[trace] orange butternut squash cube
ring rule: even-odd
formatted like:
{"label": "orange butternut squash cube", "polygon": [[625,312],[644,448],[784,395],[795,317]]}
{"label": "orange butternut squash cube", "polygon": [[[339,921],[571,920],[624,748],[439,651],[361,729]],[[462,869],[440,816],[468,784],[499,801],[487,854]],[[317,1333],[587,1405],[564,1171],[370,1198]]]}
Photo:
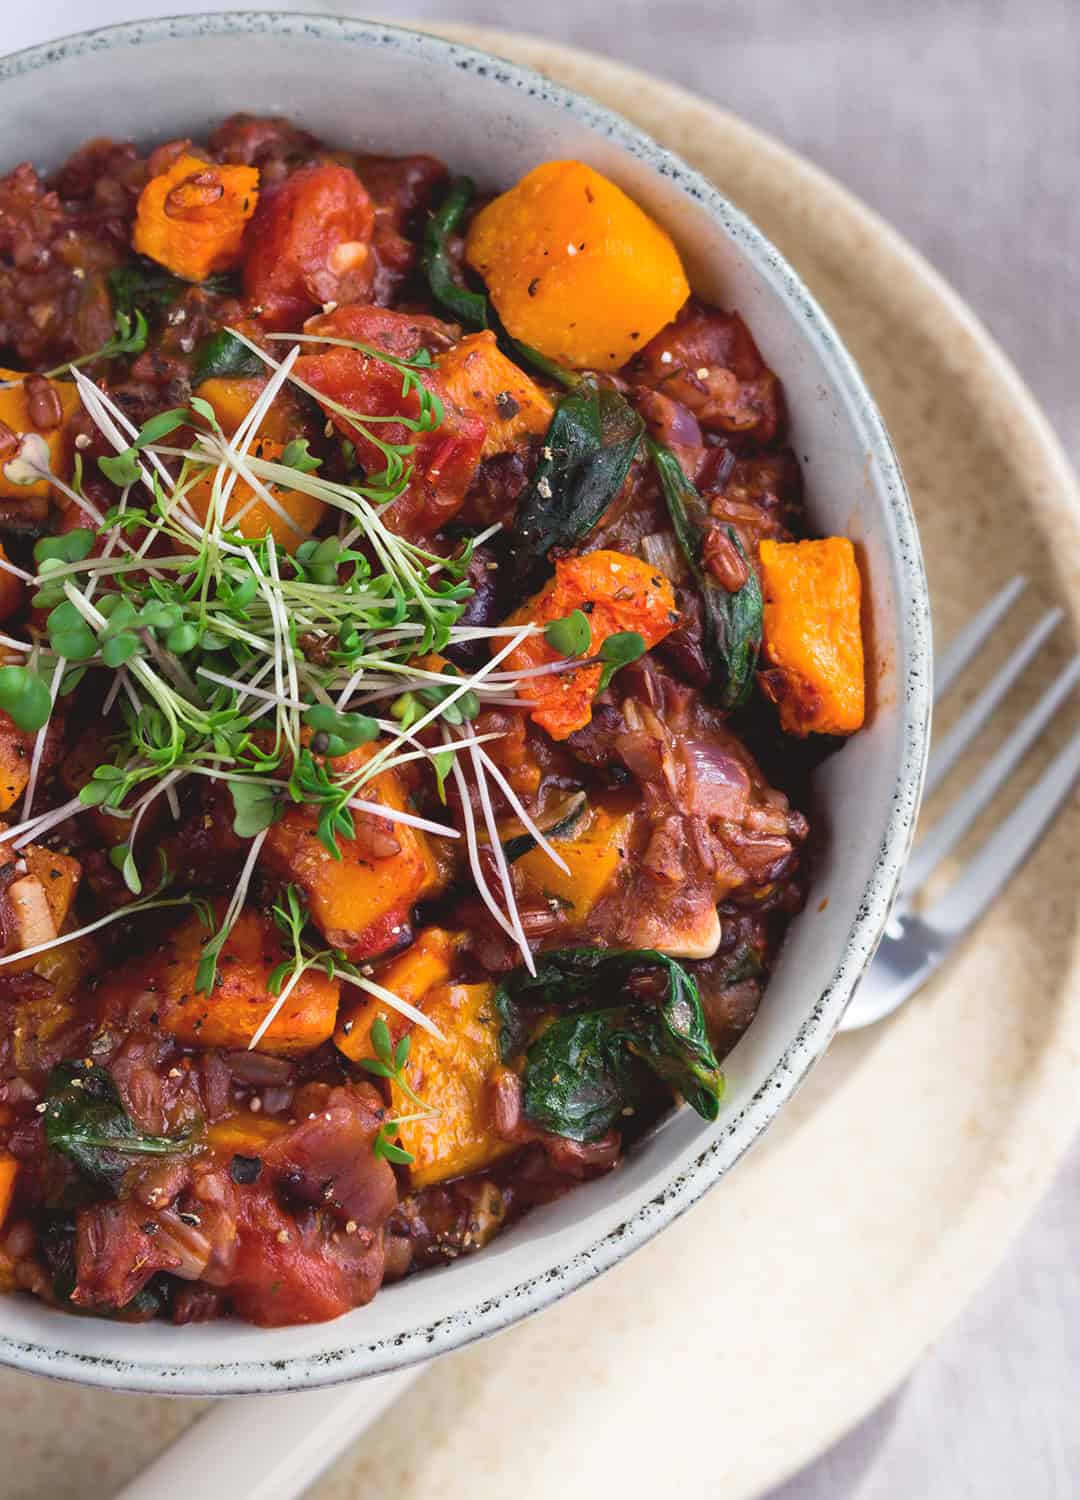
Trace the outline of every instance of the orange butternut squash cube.
{"label": "orange butternut squash cube", "polygon": [[[273,500],[273,506],[242,479],[237,478],[225,508],[224,522],[248,538],[259,538],[270,532],[276,542],[291,554],[309,537],[321,519],[325,506],[321,500],[303,492],[266,485]],[[197,518],[205,524],[212,504],[213,481],[209,473],[191,487],[187,494],[188,504]],[[251,456],[273,463],[279,460],[283,451],[283,444],[267,438],[258,438],[250,449]]]}
{"label": "orange butternut squash cube", "polygon": [[614,183],[581,161],[552,161],[541,164],[474,216],[466,240],[466,261],[484,278],[494,304],[510,334],[552,359],[575,368],[616,370],[675,317],[690,291],[678,252],[667,233]]}
{"label": "orange butternut squash cube", "polygon": [[34,735],[17,727],[7,713],[0,709],[0,812],[7,812],[21,797],[28,783],[33,747]]}
{"label": "orange butternut squash cube", "polygon": [[493,332],[488,330],[466,336],[438,359],[438,368],[450,397],[464,411],[482,416],[488,428],[479,456],[484,459],[510,451],[529,435],[544,435],[555,409],[552,398],[499,349]]}
{"label": "orange butternut squash cube", "polygon": [[15,1183],[18,1172],[18,1160],[5,1152],[0,1152],[0,1230],[2,1230],[13,1200]]}
{"label": "orange butternut squash cube", "polygon": [[[48,467],[63,478],[66,474],[70,453],[67,425],[73,413],[82,407],[74,382],[57,380],[49,381],[60,405],[61,421],[54,427],[40,430],[31,419],[24,374],[18,371],[0,368],[0,421],[20,439],[28,433],[34,433],[44,441],[48,450]],[[4,463],[15,456],[13,451],[0,464],[0,497],[12,499],[45,498],[54,492],[48,480],[40,480],[30,484],[18,484],[4,474]]]}
{"label": "orange butternut squash cube", "polygon": [[225,1155],[235,1154],[257,1156],[289,1128],[285,1121],[245,1110],[208,1126],[204,1138],[205,1145]]}
{"label": "orange butternut squash cube", "polygon": [[[587,616],[591,635],[589,654],[594,654],[609,636],[625,632],[638,632],[649,650],[671,632],[679,618],[670,582],[644,560],[614,551],[600,550],[556,562],[555,577],[531,600],[507,620],[510,625],[531,621],[541,626],[581,608]],[[593,698],[599,689],[603,667],[595,665],[522,680],[519,694],[535,703],[529,716],[554,739],[562,740],[591,721]],[[525,640],[506,660],[507,670],[519,670],[563,660],[540,633]]]}
{"label": "orange butternut squash cube", "polygon": [[138,200],[132,247],[186,281],[202,282],[214,273],[230,270],[240,263],[244,227],[253,214],[258,200],[259,171],[251,166],[210,163],[184,153],[164,172],[150,179]]}
{"label": "orange butternut squash cube", "polygon": [[[399,1142],[412,1156],[412,1184],[418,1188],[483,1169],[514,1147],[497,1135],[494,1126],[492,1077],[499,1065],[499,1024],[492,1005],[493,983],[447,985],[428,992],[423,1009],[447,1038],[444,1042],[415,1027],[404,1075],[411,1089],[438,1113],[401,1124]],[[391,1103],[396,1118],[416,1114],[416,1105],[391,1081]]]}
{"label": "orange butternut squash cube", "polygon": [[29,873],[41,883],[57,934],[63,930],[81,879],[81,863],[70,855],[55,852],[43,846],[29,844],[22,851]]}
{"label": "orange butternut squash cube", "polygon": [[[242,911],[224,944],[218,960],[216,981],[210,996],[195,991],[196,973],[209,933],[197,914],[167,937],[160,955],[154,959],[154,977],[160,993],[159,1028],[187,1044],[205,1047],[245,1048],[277,999],[267,987],[273,969],[288,957],[277,929],[270,917],[250,908]],[[258,1051],[297,1056],[317,1048],[334,1033],[340,985],[320,970],[310,969],[301,976],[260,1042]]]}
{"label": "orange butternut squash cube", "polygon": [[[408,949],[384,965],[374,976],[375,981],[409,1004],[417,1007],[430,989],[446,983],[451,974],[454,954],[466,935],[436,927],[424,928]],[[394,1043],[413,1026],[413,1022],[377,997],[353,990],[356,999],[343,1005],[334,1037],[335,1046],[353,1061],[375,1055],[370,1035],[373,1022],[381,1016],[388,1026]]]}
{"label": "orange butternut squash cube", "polygon": [[763,599],[763,651],[766,667],[759,675],[764,692],[777,704],[782,727],[788,732],[802,737],[812,732],[846,736],[862,727],[865,711],[864,665],[860,618],[861,582],[852,542],[843,536],[787,543],[764,539],[759,546]]}
{"label": "orange butternut squash cube", "polygon": [[[317,837],[317,810],[296,805],[268,830],[261,860],[283,880],[295,883],[303,893],[312,919],[332,946],[342,949],[351,960],[376,956],[400,945],[407,932],[412,906],[440,882],[440,870],[424,833],[401,823],[388,823],[398,851],[378,858],[363,838],[339,838],[340,859],[335,858]],[[405,788],[397,771],[391,770],[377,775],[358,789],[357,796],[398,811],[406,810]],[[337,773],[358,769],[376,751],[377,741],[332,762]]]}
{"label": "orange butternut squash cube", "polygon": [[[264,390],[267,381],[256,377],[214,377],[201,382],[194,393],[213,407],[221,428],[228,437],[234,434]],[[302,421],[287,393],[283,391],[267,410],[258,429],[259,435],[285,445],[301,431]]]}
{"label": "orange butternut squash cube", "polygon": [[629,841],[634,819],[633,810],[612,810],[600,806],[590,809],[585,825],[570,838],[554,840],[553,846],[569,866],[569,874],[559,868],[542,848],[535,847],[515,863],[528,889],[545,898],[561,902],[574,922],[584,920],[602,897],[609,893],[622,870],[627,869],[630,854]]}

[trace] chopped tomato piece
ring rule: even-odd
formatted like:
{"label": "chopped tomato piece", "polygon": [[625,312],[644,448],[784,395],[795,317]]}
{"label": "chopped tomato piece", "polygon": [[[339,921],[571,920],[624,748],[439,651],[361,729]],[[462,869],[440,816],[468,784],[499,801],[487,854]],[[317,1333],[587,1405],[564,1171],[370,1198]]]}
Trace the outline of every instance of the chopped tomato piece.
{"label": "chopped tomato piece", "polygon": [[369,194],[355,173],[338,164],[304,166],[291,174],[279,188],[264,195],[252,223],[244,269],[244,288],[263,324],[277,330],[296,328],[320,304],[364,300],[370,293],[374,265],[370,249],[375,214]]}
{"label": "chopped tomato piece", "polygon": [[[428,537],[439,531],[459,511],[480,459],[487,428],[482,417],[463,411],[452,398],[443,377],[435,370],[420,369],[417,377],[441,404],[441,420],[428,431],[416,432],[394,422],[380,422],[369,430],[383,443],[411,445],[411,471],[406,489],[387,509],[384,518],[391,529],[410,537]],[[323,396],[361,416],[419,418],[421,406],[414,388],[403,394],[403,376],[398,368],[352,347],[328,346],[325,351],[298,358],[293,371]],[[311,330],[385,349],[397,359],[409,359],[440,335],[438,321],[372,309],[373,318],[359,318],[360,309],[340,309],[308,326]],[[363,428],[327,404],[323,409],[339,431],[355,443],[358,458],[371,481],[386,470],[386,456]]]}

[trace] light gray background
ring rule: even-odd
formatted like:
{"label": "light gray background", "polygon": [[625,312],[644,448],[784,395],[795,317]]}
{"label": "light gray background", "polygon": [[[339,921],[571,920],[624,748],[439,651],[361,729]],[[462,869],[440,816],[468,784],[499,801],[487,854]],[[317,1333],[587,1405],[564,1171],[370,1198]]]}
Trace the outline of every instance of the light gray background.
{"label": "light gray background", "polygon": [[[909,238],[966,298],[1015,360],[1076,462],[1080,464],[1080,0],[601,0],[552,0],[526,7],[507,0],[382,0],[382,4],[280,1],[281,8],[410,19],[419,16],[531,30],[653,71],[694,90],[781,138],[844,182]],[[766,1500],[1076,1500],[1080,1487],[1080,1153],[1077,1148],[1051,1194],[995,1279],[904,1387],[860,1428]],[[200,0],[125,3],[119,0],[0,0],[0,52],[97,24],[164,13],[229,8]]]}

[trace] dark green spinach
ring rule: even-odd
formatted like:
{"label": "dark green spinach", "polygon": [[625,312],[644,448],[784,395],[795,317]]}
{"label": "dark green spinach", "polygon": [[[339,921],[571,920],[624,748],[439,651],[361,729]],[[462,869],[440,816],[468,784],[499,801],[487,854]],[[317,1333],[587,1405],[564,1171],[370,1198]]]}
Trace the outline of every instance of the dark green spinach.
{"label": "dark green spinach", "polygon": [[133,1158],[144,1156],[168,1156],[186,1150],[189,1135],[157,1136],[141,1133],[124,1110],[112,1078],[105,1069],[79,1061],[58,1063],[49,1076],[44,1115],[47,1147],[66,1155],[84,1175],[116,1194]]}
{"label": "dark green spinach", "polygon": [[703,601],[709,644],[721,673],[720,702],[730,709],[744,704],[750,693],[761,643],[763,604],[758,580],[733,527],[727,527],[727,534],[747,565],[747,581],[733,594],[713,579],[702,561],[703,543],[711,520],[702,497],[684,473],[676,455],[650,438],[647,445],[659,476],[675,535],[692,571]]}
{"label": "dark green spinach", "polygon": [[459,231],[469,204],[474,194],[474,184],[467,176],[453,178],[441,206],[429,216],[425,232],[421,264],[435,301],[447,312],[466,327],[474,329],[486,329],[489,325],[489,304],[485,294],[468,289],[456,278],[448,244],[451,237]]}
{"label": "dark green spinach", "polygon": [[533,587],[547,571],[547,556],[552,548],[569,548],[582,540],[592,530],[623,485],[642,438],[644,427],[641,417],[618,393],[587,378],[562,398],[549,425],[540,458],[529,483],[519,499],[509,545],[511,578],[518,587]]}
{"label": "dark green spinach", "polygon": [[568,388],[576,387],[581,377],[527,345],[511,337],[485,293],[468,289],[457,279],[448,246],[449,239],[460,230],[474,191],[473,180],[463,176],[452,180],[446,196],[439,209],[431,214],[426,227],[421,264],[434,300],[445,311],[466,327],[476,330],[492,329],[505,353],[514,360],[531,365],[538,373]]}
{"label": "dark green spinach", "polygon": [[[636,1108],[651,1070],[675,1090],[705,1119],[716,1119],[724,1081],[708,1039],[697,984],[682,965],[659,951],[576,948],[537,954],[535,976],[520,968],[501,980],[493,1000],[500,1020],[500,1049],[505,1062],[524,1053],[523,1100],[525,1118],[539,1128],[580,1141],[597,1140],[627,1111]],[[552,1010],[570,1011],[542,1029],[533,1042],[528,1041],[536,1016]],[[577,1009],[577,1002],[604,997],[614,1002],[597,1008]],[[650,981],[656,994],[639,993]]]}
{"label": "dark green spinach", "polygon": [[[191,289],[192,284],[173,275],[149,259],[139,258],[109,272],[107,282],[112,299],[114,314],[133,316],[137,308],[149,319],[167,312],[182,295]],[[197,285],[201,291],[214,295],[228,295],[236,290],[235,278],[225,274],[211,276]]]}
{"label": "dark green spinach", "polygon": [[256,354],[226,329],[220,329],[200,342],[196,349],[192,366],[191,383],[194,388],[209,379],[252,377],[263,375],[265,367]]}

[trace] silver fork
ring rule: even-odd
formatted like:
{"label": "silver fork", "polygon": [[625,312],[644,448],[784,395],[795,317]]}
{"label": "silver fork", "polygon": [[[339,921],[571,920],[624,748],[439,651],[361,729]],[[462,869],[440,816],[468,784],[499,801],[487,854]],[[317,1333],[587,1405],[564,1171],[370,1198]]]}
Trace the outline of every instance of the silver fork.
{"label": "silver fork", "polygon": [[[1053,816],[1068,797],[1080,771],[1080,731],[1075,733],[1033,786],[938,899],[926,911],[917,911],[914,901],[937,866],[991,802],[1080,681],[1080,656],[1076,656],[934,827],[917,843],[903,875],[896,905],[876,955],[841,1023],[841,1031],[857,1030],[887,1017],[923,986],[974,923],[987,911],[1013,874],[1039,843]],[[928,764],[925,791],[932,792],[986,724],[1060,622],[1064,612],[1058,607],[1047,612],[1006,664],[949,731],[934,744]],[[934,702],[942,698],[999,625],[1028,584],[1024,577],[1015,577],[961,631],[936,663]]]}

